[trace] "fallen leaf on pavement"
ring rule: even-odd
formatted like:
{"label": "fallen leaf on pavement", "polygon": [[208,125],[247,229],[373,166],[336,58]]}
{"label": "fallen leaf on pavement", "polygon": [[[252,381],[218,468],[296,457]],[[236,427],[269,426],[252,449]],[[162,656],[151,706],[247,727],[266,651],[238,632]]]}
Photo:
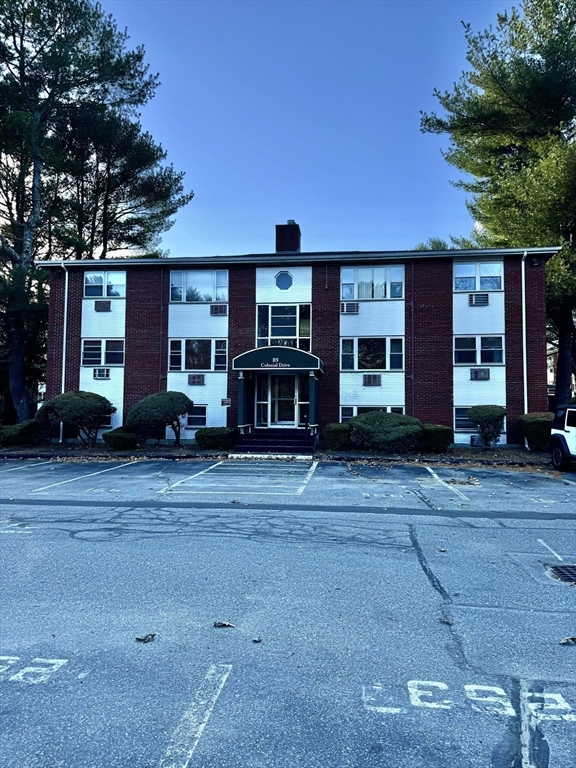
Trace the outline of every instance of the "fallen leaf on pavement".
{"label": "fallen leaf on pavement", "polygon": [[572,644],[576,645],[576,637],[572,636],[573,637],[569,637],[563,638],[560,642],[560,644]]}
{"label": "fallen leaf on pavement", "polygon": [[156,636],[156,633],[150,633],[140,637],[136,637],[136,640],[143,643],[147,643],[153,641]]}
{"label": "fallen leaf on pavement", "polygon": [[216,628],[234,628],[236,627],[232,623],[228,622],[215,621],[213,625]]}

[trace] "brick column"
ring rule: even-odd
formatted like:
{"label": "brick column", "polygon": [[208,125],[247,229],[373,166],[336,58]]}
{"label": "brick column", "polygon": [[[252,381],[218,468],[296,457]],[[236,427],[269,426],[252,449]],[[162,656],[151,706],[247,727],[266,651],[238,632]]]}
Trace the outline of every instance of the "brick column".
{"label": "brick column", "polygon": [[[64,321],[65,277],[64,269],[51,272],[48,326],[49,330],[47,357],[47,400],[61,393]],[[65,391],[78,390],[79,386],[81,349],[81,325],[83,290],[83,269],[70,269],[68,280],[68,313],[67,317]]]}
{"label": "brick column", "polygon": [[340,282],[340,265],[326,263],[312,266],[312,335],[311,352],[322,360],[324,365],[324,375],[319,377],[317,393],[317,401],[319,428],[321,433],[327,424],[340,421],[339,411],[340,397],[339,391],[340,375],[339,342],[340,336],[339,320]]}
{"label": "brick column", "polygon": [[[227,411],[227,426],[232,427],[238,426],[238,371],[232,371],[232,359],[239,355],[256,347],[256,268],[248,265],[229,268],[229,359],[228,382],[228,395],[231,400],[231,404]],[[253,419],[253,414],[245,413],[246,421],[250,423]]]}

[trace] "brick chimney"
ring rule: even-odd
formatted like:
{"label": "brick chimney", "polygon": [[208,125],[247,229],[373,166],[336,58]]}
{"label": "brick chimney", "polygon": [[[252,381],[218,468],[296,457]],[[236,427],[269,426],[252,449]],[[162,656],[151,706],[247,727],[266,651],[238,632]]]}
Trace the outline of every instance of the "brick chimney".
{"label": "brick chimney", "polygon": [[301,233],[299,225],[293,220],[288,220],[286,224],[280,225],[276,225],[276,253],[289,252],[300,253]]}

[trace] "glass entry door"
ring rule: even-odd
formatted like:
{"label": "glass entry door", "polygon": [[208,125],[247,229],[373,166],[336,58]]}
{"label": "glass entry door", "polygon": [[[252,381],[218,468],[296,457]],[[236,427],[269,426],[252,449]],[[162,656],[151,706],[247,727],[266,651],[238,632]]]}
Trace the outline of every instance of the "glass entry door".
{"label": "glass entry door", "polygon": [[295,419],[297,398],[296,397],[296,377],[293,375],[278,375],[272,374],[270,383],[271,397],[271,411],[270,426],[284,426],[295,427],[296,423]]}
{"label": "glass entry door", "polygon": [[309,374],[257,374],[256,389],[256,427],[260,428],[279,427],[304,427],[308,425],[309,413]]}

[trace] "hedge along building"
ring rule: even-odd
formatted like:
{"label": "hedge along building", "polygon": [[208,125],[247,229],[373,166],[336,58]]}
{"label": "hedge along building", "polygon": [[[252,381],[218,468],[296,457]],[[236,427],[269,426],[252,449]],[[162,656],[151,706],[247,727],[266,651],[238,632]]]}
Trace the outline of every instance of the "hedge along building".
{"label": "hedge along building", "polygon": [[454,427],[456,442],[469,443],[474,429],[468,418],[469,406],[494,403],[507,407],[506,439],[510,443],[521,442],[517,417],[526,412],[547,410],[545,318],[545,264],[557,248],[371,252],[300,252],[300,226],[290,221],[276,227],[276,252],[222,257],[43,262],[51,275],[47,386],[47,397],[75,388],[104,394],[117,408],[110,426],[120,426],[132,406],[144,396],[167,389],[185,392],[195,404],[185,419],[183,438],[191,439],[199,426],[239,426],[242,432],[288,429],[316,434],[331,422],[345,421],[368,410],[402,412],[425,421]]}

